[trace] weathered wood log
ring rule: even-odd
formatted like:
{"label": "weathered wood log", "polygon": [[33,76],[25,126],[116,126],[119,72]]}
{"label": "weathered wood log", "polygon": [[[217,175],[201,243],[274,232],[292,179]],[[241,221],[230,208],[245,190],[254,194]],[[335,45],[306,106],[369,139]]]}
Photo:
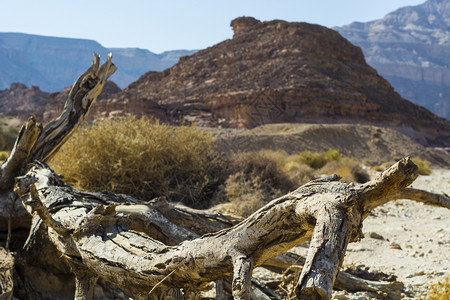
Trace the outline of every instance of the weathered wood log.
{"label": "weathered wood log", "polygon": [[335,283],[335,287],[338,289],[344,290],[351,292],[361,291],[384,292],[388,294],[396,295],[388,298],[392,299],[399,299],[401,292],[405,285],[401,282],[396,281],[388,282],[381,282],[369,280],[362,279],[350,274],[344,272],[340,272],[342,276],[338,276]]}
{"label": "weathered wood log", "polygon": [[26,123],[21,129],[11,153],[7,161],[0,167],[0,192],[11,191],[14,182],[14,178],[19,175],[28,159],[30,153],[42,131],[42,125],[36,123],[35,117],[31,116]]}
{"label": "weathered wood log", "polygon": [[13,298],[13,275],[14,259],[9,251],[5,250],[5,249],[0,247],[0,300],[9,300]]}
{"label": "weathered wood log", "polygon": [[[113,74],[116,69],[111,60],[111,55],[107,58],[106,63],[100,66],[100,57],[94,54],[94,60],[90,68],[76,81],[71,90],[63,111],[61,115],[53,121],[43,126],[36,122],[35,117],[31,116],[22,128],[19,134],[8,160],[0,167],[0,232],[7,232],[7,245],[10,240],[11,232],[15,229],[29,229],[31,221],[30,215],[25,209],[20,201],[15,201],[16,197],[13,191],[14,177],[25,174],[29,167],[28,163],[34,160],[39,160],[44,161],[50,158],[59,148],[72,133],[76,129],[81,125],[94,101],[103,88],[107,78]],[[18,237],[12,232],[13,240]],[[25,259],[19,259],[20,265]],[[25,282],[26,287],[31,285],[27,282]]]}
{"label": "weathered wood log", "polygon": [[389,201],[401,199],[407,199],[412,200],[426,204],[432,206],[440,207],[444,207],[450,209],[450,197],[445,194],[440,194],[432,193],[427,191],[411,188],[405,188],[394,193],[389,196],[382,201],[390,202]]}
{"label": "weathered wood log", "polygon": [[[333,176],[325,179],[312,181],[293,192],[274,200],[237,225],[196,239],[185,241],[175,246],[168,246],[133,229],[133,225],[121,210],[117,211],[118,204],[91,197],[66,185],[43,164],[38,164],[17,181],[17,194],[24,196],[34,184],[38,190],[24,203],[27,205],[42,201],[54,221],[49,221],[46,213],[35,210],[48,228],[48,236],[70,263],[81,263],[93,273],[115,284],[133,296],[144,298],[157,283],[160,288],[182,288],[186,291],[199,291],[209,282],[233,276],[233,294],[236,299],[246,299],[250,296],[251,271],[257,266],[261,265],[270,258],[314,237],[298,286],[298,297],[331,297],[331,290],[349,240],[355,241],[360,237],[363,218],[370,213],[366,210],[371,204],[407,186],[416,178],[416,166],[408,159],[404,159],[386,171],[381,176],[357,189],[350,185],[336,181],[339,177]],[[338,225],[330,225],[326,220],[334,219]],[[319,240],[323,236],[329,240]]]}
{"label": "weathered wood log", "polygon": [[[0,230],[6,230],[11,208],[13,196],[11,195],[14,184],[14,178],[25,173],[27,169],[27,164],[35,160],[45,161],[52,157],[61,146],[84,121],[91,107],[100,93],[106,81],[117,69],[112,62],[112,57],[110,54],[105,63],[100,66],[100,57],[94,53],[94,59],[90,68],[83,74],[78,79],[72,87],[62,113],[54,120],[48,123],[44,126],[36,122],[35,116],[31,116],[26,123],[21,129],[11,153],[8,159],[0,168]],[[24,209],[19,200],[14,208],[15,217],[12,221],[11,228],[28,228],[30,223],[29,215]]]}
{"label": "weathered wood log", "polygon": [[[341,270],[336,278],[334,285],[334,289],[343,290],[350,292],[365,291],[380,292],[384,292],[388,294],[393,294],[399,296],[404,286],[403,282],[393,281],[376,281],[360,278]],[[293,266],[296,266],[301,269],[305,262],[305,258],[293,253],[288,252],[288,253],[271,258],[262,266],[281,274]],[[397,297],[389,297],[392,298],[399,298]]]}

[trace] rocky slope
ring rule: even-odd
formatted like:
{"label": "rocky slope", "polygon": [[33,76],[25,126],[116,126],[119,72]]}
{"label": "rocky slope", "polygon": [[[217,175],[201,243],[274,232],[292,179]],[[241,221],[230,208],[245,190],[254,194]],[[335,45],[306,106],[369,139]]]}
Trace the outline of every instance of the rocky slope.
{"label": "rocky slope", "polygon": [[21,117],[22,119],[27,118],[30,113],[34,112],[38,112],[38,113],[42,110],[43,106],[47,104],[49,100],[49,93],[40,90],[40,88],[36,86],[29,88],[23,84],[19,83],[13,83],[9,88],[4,90],[0,90],[0,115],[7,116],[12,116]]}
{"label": "rocky slope", "polygon": [[423,108],[403,99],[373,68],[367,65],[360,48],[354,46],[335,31],[316,25],[279,21],[261,22],[251,17],[240,17],[231,22],[234,32],[233,38],[189,56],[182,57],[176,65],[162,72],[148,72],[117,95],[103,103],[102,111],[123,111],[137,114],[151,113],[166,121],[195,122],[201,126],[218,127],[249,128],[268,123],[293,122],[312,123],[351,123],[387,126],[398,130],[426,145],[450,146],[450,122],[440,118]]}
{"label": "rocky slope", "polygon": [[[10,87],[4,90],[0,90],[0,116],[6,116],[15,117],[24,121],[31,115],[35,115],[40,122],[47,122],[58,115],[62,110],[70,91],[70,86],[61,92],[50,93],[40,90],[40,88],[36,86],[29,88],[25,85],[21,83],[12,83]],[[97,103],[100,103],[105,100],[120,92],[121,90],[113,81],[107,81],[102,91],[97,99]],[[94,113],[88,117],[94,118],[96,114]],[[22,126],[21,122],[17,125]]]}
{"label": "rocky slope", "polygon": [[186,50],[167,51],[160,54],[156,54],[146,50],[134,48],[113,48],[109,49],[96,42],[91,40],[51,37],[17,33],[0,33],[0,89],[6,89],[14,82],[21,82],[28,86],[38,86],[45,91],[57,91],[73,84],[77,77],[84,72],[91,62],[93,52],[100,54],[104,59],[109,52],[113,53],[115,63],[118,67],[118,71],[110,78],[123,88],[150,70],[163,70],[175,64],[182,55],[191,54],[196,51]]}
{"label": "rocky slope", "polygon": [[397,131],[387,128],[381,128],[377,126],[348,124],[321,124],[279,123],[259,126],[250,130],[209,128],[217,138],[218,149],[226,153],[232,152],[270,150],[287,152],[289,154],[296,154],[306,150],[314,152],[323,152],[333,149],[347,157],[351,157],[367,166],[378,166],[388,162],[395,162],[406,156],[418,157],[431,163],[435,166],[446,168],[450,167],[450,153],[442,149],[425,147]]}
{"label": "rocky slope", "polygon": [[387,15],[382,19],[365,23],[356,22],[346,26],[334,28],[354,44],[361,47],[369,64],[375,68],[382,76],[388,80],[403,97],[417,104],[424,106],[440,116],[450,119],[450,33],[449,29],[450,23],[450,0],[428,0],[422,5],[401,8]]}

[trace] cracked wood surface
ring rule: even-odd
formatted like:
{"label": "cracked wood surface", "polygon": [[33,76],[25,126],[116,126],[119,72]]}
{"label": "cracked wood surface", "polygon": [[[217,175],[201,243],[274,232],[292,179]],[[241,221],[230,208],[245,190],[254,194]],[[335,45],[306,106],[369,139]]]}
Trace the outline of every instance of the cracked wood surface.
{"label": "cracked wood surface", "polygon": [[[9,214],[11,203],[9,194],[13,189],[15,177],[22,175],[27,171],[28,164],[36,160],[45,161],[52,157],[57,151],[72,134],[84,121],[91,107],[102,90],[106,80],[117,70],[112,61],[112,57],[110,54],[105,63],[100,66],[100,57],[94,53],[94,59],[89,69],[79,77],[72,87],[62,113],[56,118],[44,126],[36,121],[35,117],[31,116],[26,123],[21,129],[11,153],[8,159],[0,168],[0,230],[5,230]],[[30,224],[29,214],[25,211],[20,203],[17,203],[15,207],[15,217],[12,221],[11,228],[28,228]]]}
{"label": "cracked wood surface", "polygon": [[[16,190],[23,195],[35,185],[38,197],[51,213],[53,219],[59,222],[71,233],[66,238],[53,228],[51,222],[46,222],[46,216],[40,216],[49,228],[48,233],[52,241],[68,260],[83,264],[93,273],[115,284],[127,292],[138,297],[145,297],[152,288],[164,279],[160,286],[168,288],[182,288],[193,291],[202,289],[208,282],[233,276],[233,295],[237,299],[249,297],[249,279],[253,268],[303,242],[314,239],[298,285],[298,296],[313,295],[329,299],[336,275],[342,262],[347,242],[359,239],[363,218],[368,215],[365,207],[371,207],[371,202],[376,202],[411,183],[416,177],[414,164],[408,159],[404,159],[386,171],[381,176],[357,189],[352,185],[336,181],[339,177],[335,176],[311,182],[284,196],[272,201],[235,226],[176,244],[175,242],[165,244],[149,236],[153,234],[164,234],[160,232],[152,233],[152,226],[163,224],[161,215],[153,220],[154,225],[148,225],[147,234],[143,228],[142,204],[133,204],[129,197],[105,194],[101,198],[94,193],[82,192],[64,184],[45,164],[36,164],[27,175],[19,179]],[[385,187],[390,182],[395,185],[394,189]]]}

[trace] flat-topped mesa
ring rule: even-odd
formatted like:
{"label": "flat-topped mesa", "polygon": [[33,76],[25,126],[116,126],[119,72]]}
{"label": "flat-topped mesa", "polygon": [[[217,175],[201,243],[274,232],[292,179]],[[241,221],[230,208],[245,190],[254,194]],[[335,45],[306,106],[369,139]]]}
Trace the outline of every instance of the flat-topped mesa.
{"label": "flat-topped mesa", "polygon": [[232,20],[230,25],[232,28],[234,32],[233,38],[237,38],[242,34],[251,30],[251,26],[252,27],[257,24],[261,23],[260,21],[252,17],[239,17]]}
{"label": "flat-topped mesa", "polygon": [[240,17],[230,22],[234,32],[234,37],[182,59],[171,68],[161,72],[149,72],[110,99],[104,102],[104,109],[108,111],[119,111],[122,105],[124,113],[139,114],[151,114],[167,123],[195,123],[201,127],[253,128],[263,124],[278,123],[337,123],[364,124],[391,127],[428,146],[450,146],[450,122],[439,118],[423,108],[408,102],[395,92],[391,85],[366,63],[362,51],[335,31],[325,27],[306,23],[277,20],[261,22],[251,17]]}

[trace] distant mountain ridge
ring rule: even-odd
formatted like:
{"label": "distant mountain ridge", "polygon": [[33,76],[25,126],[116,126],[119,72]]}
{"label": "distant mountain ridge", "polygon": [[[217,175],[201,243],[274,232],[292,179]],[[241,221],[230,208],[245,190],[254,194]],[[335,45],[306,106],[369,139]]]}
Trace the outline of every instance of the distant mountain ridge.
{"label": "distant mountain ridge", "polygon": [[161,71],[175,64],[181,56],[192,54],[196,50],[183,50],[167,51],[160,54],[156,54],[144,49],[134,48],[106,48],[94,40],[52,37],[19,33],[0,33],[0,90],[8,88],[14,82],[19,82],[29,86],[39,86],[42,90],[50,92],[62,90],[66,87],[72,85],[78,76],[87,69],[91,62],[93,52],[100,54],[103,59],[109,52],[113,53],[114,62],[118,67],[118,71],[111,78],[119,87],[123,88],[150,70]]}
{"label": "distant mountain ridge", "polygon": [[[388,80],[402,97],[426,108],[442,117],[450,119],[450,0],[430,0],[421,5],[404,7],[386,15],[383,19],[365,23],[355,22],[349,25],[333,28],[354,44],[362,48],[366,61]],[[38,86],[45,92],[61,91],[68,86],[89,66],[93,51],[104,57],[111,51],[119,70],[111,79],[122,89],[138,79],[141,75],[149,71],[161,71],[174,65],[181,56],[193,54],[197,50],[174,50],[156,54],[144,49],[134,48],[107,48],[92,40],[50,37],[18,33],[0,33],[0,90],[8,88],[14,82],[23,83],[29,87]]]}
{"label": "distant mountain ridge", "polygon": [[361,47],[365,55],[366,61],[378,71],[380,75],[387,79],[404,98],[427,108],[442,117],[450,119],[450,0],[429,0],[420,5],[404,7],[386,15],[383,19],[365,23],[355,22],[346,26],[333,28],[354,44]]}

